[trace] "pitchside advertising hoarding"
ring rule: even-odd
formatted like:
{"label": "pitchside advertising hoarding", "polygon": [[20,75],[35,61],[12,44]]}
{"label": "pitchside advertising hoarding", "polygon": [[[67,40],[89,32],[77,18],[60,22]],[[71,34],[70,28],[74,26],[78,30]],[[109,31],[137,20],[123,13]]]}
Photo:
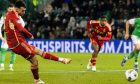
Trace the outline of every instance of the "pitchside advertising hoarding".
{"label": "pitchside advertising hoarding", "polygon": [[[92,46],[90,42],[90,40],[28,40],[28,43],[37,47],[48,52],[59,52],[72,53],[70,52],[79,53],[84,53],[93,52]],[[123,41],[125,40],[112,40],[110,41],[106,41],[102,47],[100,51],[100,53],[130,53],[133,49],[134,48],[131,40]]]}

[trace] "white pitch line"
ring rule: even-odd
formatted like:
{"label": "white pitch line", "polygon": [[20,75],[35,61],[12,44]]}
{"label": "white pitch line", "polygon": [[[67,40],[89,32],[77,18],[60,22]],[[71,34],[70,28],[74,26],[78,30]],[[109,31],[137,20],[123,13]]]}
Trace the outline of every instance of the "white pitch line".
{"label": "white pitch line", "polygon": [[[78,71],[74,70],[76,71],[72,70],[74,71],[64,70],[54,70],[50,71],[42,71],[38,73],[46,73],[51,74],[55,73],[56,74],[69,73],[88,73],[88,72],[92,73],[92,71],[90,70],[84,70]],[[98,72],[96,73],[102,73],[103,72],[107,73],[114,72],[123,72],[127,70],[98,70],[95,72],[94,73]],[[10,74],[21,73],[21,74],[25,73],[29,73],[31,71],[21,71],[15,72],[17,71],[13,72],[15,71],[10,72],[6,72],[2,71],[4,72],[0,72],[0,74]]]}
{"label": "white pitch line", "polygon": [[125,70],[98,70],[95,72],[123,72],[127,70]]}

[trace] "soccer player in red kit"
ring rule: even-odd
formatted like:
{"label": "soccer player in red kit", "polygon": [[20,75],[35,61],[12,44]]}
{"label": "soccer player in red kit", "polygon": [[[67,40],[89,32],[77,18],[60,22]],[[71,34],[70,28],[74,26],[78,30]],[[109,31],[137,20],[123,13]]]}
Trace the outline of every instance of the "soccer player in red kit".
{"label": "soccer player in red kit", "polygon": [[23,57],[27,60],[30,61],[31,65],[31,71],[33,75],[34,79],[34,84],[45,84],[45,82],[39,79],[38,66],[38,61],[35,55],[40,55],[42,58],[51,60],[58,61],[65,64],[69,64],[71,60],[72,59],[62,58],[61,58],[57,56],[55,56],[41,50],[34,46],[28,44],[25,39],[23,35],[22,34],[22,33],[26,34],[29,38],[33,39],[34,38],[32,34],[25,29],[21,24],[19,16],[23,16],[25,13],[26,7],[24,2],[19,0],[19,1],[16,2],[15,5],[11,11],[7,12],[5,21],[4,25],[5,23],[5,30],[7,38],[6,38],[8,45],[11,50],[17,54],[21,55]]}
{"label": "soccer player in red kit", "polygon": [[[94,50],[93,54],[92,52],[92,57],[89,61],[88,66],[87,64],[87,69],[92,69],[92,71],[96,71],[96,62],[98,54],[105,40],[110,40],[112,35],[111,28],[110,24],[107,22],[107,20],[106,16],[102,16],[99,21],[98,19],[97,21],[95,20],[88,20],[87,23],[87,27],[88,37],[89,37],[92,44],[92,46]],[[93,30],[91,33],[90,29],[91,27],[89,26],[92,26]]]}

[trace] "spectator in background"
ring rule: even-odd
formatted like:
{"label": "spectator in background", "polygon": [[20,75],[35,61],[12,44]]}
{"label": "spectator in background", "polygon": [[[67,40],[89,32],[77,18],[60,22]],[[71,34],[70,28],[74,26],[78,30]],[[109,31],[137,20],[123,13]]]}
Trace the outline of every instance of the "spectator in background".
{"label": "spectator in background", "polygon": [[[114,29],[117,29],[118,27],[118,26],[124,30],[124,23],[127,19],[135,17],[138,15],[139,15],[139,11],[140,7],[138,3],[139,3],[139,0],[120,0],[116,1],[112,0],[77,0],[45,0],[45,2],[44,4],[44,0],[39,0],[39,4],[38,2],[37,6],[41,6],[36,9],[37,10],[30,10],[34,8],[32,8],[33,3],[32,0],[27,2],[31,7],[28,9],[30,11],[25,17],[27,25],[26,25],[29,31],[31,31],[32,34],[33,32],[34,37],[37,38],[46,38],[46,32],[43,32],[39,29],[41,26],[45,26],[45,31],[47,31],[48,26],[51,29],[47,32],[51,32],[53,27],[54,31],[58,29],[55,27],[59,27],[59,30],[64,32],[68,34],[66,38],[72,38],[77,39],[77,37],[73,37],[75,33],[74,34],[73,29],[69,28],[69,22],[71,19],[72,16],[75,20],[75,24],[76,24],[75,28],[80,27],[76,25],[78,24],[79,25],[81,20],[82,21],[83,21],[85,17],[89,16],[90,18],[95,19],[99,18],[102,15],[107,15],[110,23],[113,17],[114,21],[114,25],[113,23]],[[55,37],[61,39],[59,35],[58,37],[59,34],[56,34]],[[40,36],[38,37],[39,33],[43,34],[45,36]],[[34,31],[31,26],[35,27],[34,26],[36,27]],[[86,35],[85,32],[82,32],[82,33]],[[32,25],[32,24],[36,24],[37,25]],[[81,38],[84,39],[88,39],[86,38]],[[117,39],[116,37],[113,39]],[[123,33],[122,31],[119,32]],[[80,18],[83,17],[83,19]],[[9,0],[11,1],[13,0]],[[84,23],[83,25],[85,25]],[[85,29],[84,27],[83,29]],[[114,34],[113,36],[115,36]]]}

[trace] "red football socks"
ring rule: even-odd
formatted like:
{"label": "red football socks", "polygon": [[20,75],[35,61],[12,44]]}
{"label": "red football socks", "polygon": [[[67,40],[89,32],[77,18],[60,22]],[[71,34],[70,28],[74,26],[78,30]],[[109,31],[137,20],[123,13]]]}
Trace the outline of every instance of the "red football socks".
{"label": "red football socks", "polygon": [[53,55],[46,52],[42,52],[44,53],[42,54],[45,59],[50,59],[51,60],[58,61],[59,57]]}
{"label": "red football socks", "polygon": [[96,64],[96,57],[95,57],[91,59],[91,62],[94,67]]}
{"label": "red football socks", "polygon": [[34,79],[38,80],[39,79],[38,68],[34,69],[31,69],[32,73],[34,77]]}

